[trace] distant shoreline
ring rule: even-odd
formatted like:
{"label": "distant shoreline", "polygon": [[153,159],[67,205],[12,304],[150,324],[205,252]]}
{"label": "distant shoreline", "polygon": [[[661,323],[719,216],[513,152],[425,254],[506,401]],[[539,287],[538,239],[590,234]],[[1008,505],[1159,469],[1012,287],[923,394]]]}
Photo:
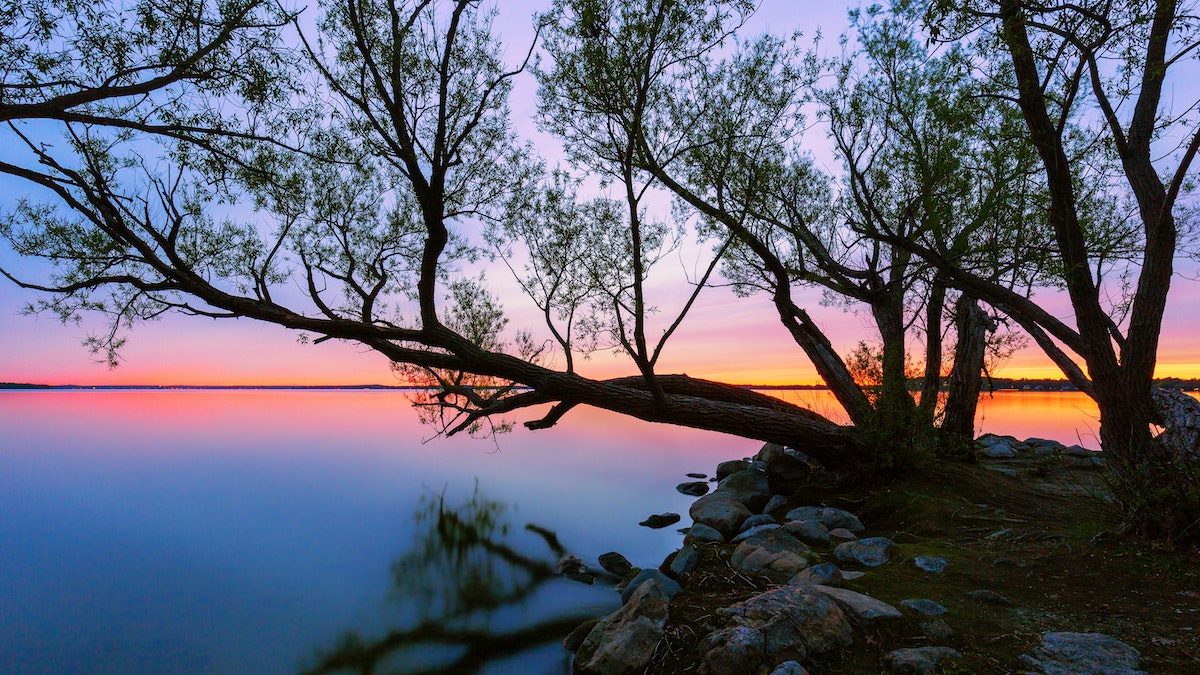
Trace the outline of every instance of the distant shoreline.
{"label": "distant shoreline", "polygon": [[[390,385],[370,384],[348,385],[150,385],[127,384],[117,385],[49,385],[45,384],[0,382],[0,390],[55,390],[60,391],[103,390],[290,390],[405,391],[418,391],[429,388],[417,385]],[[1078,390],[1066,380],[1038,379],[1011,379],[993,378],[993,391],[1031,391],[1072,392]],[[740,384],[733,386],[764,391],[829,391],[825,384],[801,384],[779,385]],[[1160,386],[1187,391],[1200,391],[1200,379],[1165,378],[1156,382]]]}

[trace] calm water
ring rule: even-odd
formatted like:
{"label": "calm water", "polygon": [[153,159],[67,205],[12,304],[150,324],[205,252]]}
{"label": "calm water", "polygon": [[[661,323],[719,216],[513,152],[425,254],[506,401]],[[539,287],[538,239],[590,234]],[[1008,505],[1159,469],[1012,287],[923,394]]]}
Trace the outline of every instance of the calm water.
{"label": "calm water", "polygon": [[[380,641],[390,635],[395,643],[423,620],[451,630],[481,628],[510,636],[500,646],[515,647],[526,636],[532,648],[493,662],[486,673],[563,673],[568,668],[555,626],[609,610],[618,604],[611,588],[545,578],[544,568],[559,559],[544,538],[523,528],[530,522],[555,533],[564,548],[591,563],[604,551],[619,550],[639,566],[655,566],[681,542],[675,528],[653,531],[635,525],[651,513],[686,512],[690,500],[672,489],[689,471],[709,472],[718,461],[753,454],[759,443],[711,433],[651,425],[596,411],[573,411],[558,428],[534,433],[520,429],[494,443],[467,439],[422,441],[431,431],[417,423],[402,393],[333,391],[83,391],[75,392],[0,392],[0,673],[293,673],[319,666],[323,656],[373,652],[398,673],[449,661],[463,649],[383,649]],[[1095,448],[1095,408],[1079,394],[1001,393],[981,405],[982,430],[1050,438]],[[437,545],[429,530],[439,502],[446,522],[471,525],[493,548]],[[825,393],[790,394],[828,413],[837,408]],[[459,590],[468,598],[496,597],[494,606],[480,608],[455,602]],[[523,563],[502,562],[503,551],[515,552]]]}

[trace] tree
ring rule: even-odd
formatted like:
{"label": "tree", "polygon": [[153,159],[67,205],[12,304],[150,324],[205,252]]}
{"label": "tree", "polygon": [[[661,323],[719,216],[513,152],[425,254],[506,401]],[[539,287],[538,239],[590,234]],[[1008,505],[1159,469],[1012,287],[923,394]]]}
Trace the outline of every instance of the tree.
{"label": "tree", "polygon": [[[552,404],[545,416],[526,425],[536,428],[553,424],[576,405],[591,405],[648,420],[708,429],[798,446],[833,466],[851,463],[863,452],[856,435],[810,411],[742,388],[676,375],[647,374],[601,381],[551,367],[541,344],[503,334],[507,322],[498,301],[469,267],[485,252],[477,233],[507,218],[505,206],[528,203],[542,176],[510,128],[506,96],[524,64],[505,67],[487,14],[472,3],[331,1],[319,23],[320,37],[304,41],[311,71],[289,72],[296,55],[275,53],[269,81],[313,94],[306,114],[280,115],[286,121],[317,121],[267,140],[242,132],[180,135],[161,130],[156,120],[180,111],[203,110],[212,81],[203,78],[149,79],[139,101],[147,122],[123,134],[104,135],[105,128],[127,126],[119,110],[103,109],[103,121],[63,118],[57,129],[70,139],[67,153],[24,135],[35,166],[0,166],[48,192],[48,202],[22,201],[4,220],[3,234],[17,251],[51,263],[50,280],[17,282],[46,294],[45,305],[67,319],[97,308],[111,318],[111,332],[94,346],[114,355],[126,326],[172,309],[215,318],[250,317],[316,336],[357,342],[383,354],[407,375],[435,387],[427,402],[437,406],[443,430],[451,434],[525,407]],[[279,20],[244,22],[264,34],[265,48],[278,49]],[[41,77],[22,60],[9,62],[6,73],[21,83]],[[95,71],[120,73],[123,60],[98,53]],[[31,54],[50,51],[51,37],[25,34]],[[97,24],[112,32],[125,16],[113,11],[96,15]],[[157,26],[165,10],[148,3],[139,20]],[[100,105],[117,106],[125,92],[96,93]],[[257,207],[252,219],[223,205],[241,201]],[[653,357],[649,341],[632,350],[646,365]],[[286,94],[276,107],[290,113],[295,96]],[[294,281],[306,294],[298,300],[288,286]],[[142,46],[150,63],[156,58],[150,42]],[[280,147],[304,143],[303,155]],[[239,110],[223,99],[215,110]],[[626,299],[628,278],[615,290]],[[649,308],[633,306],[634,321]],[[25,122],[13,113],[13,129]]]}
{"label": "tree", "polygon": [[[1178,101],[1168,85],[1194,62],[1200,45],[1195,9],[1185,2],[1087,2],[1063,5],[1001,0],[987,4],[936,2],[920,8],[936,35],[957,39],[972,35],[981,47],[1001,50],[1012,69],[1015,85],[1008,94],[1019,104],[1031,144],[1037,150],[1051,199],[1049,217],[1064,284],[1075,315],[1075,327],[1065,324],[1033,301],[996,286],[925,247],[910,247],[953,279],[953,283],[1000,308],[1028,331],[1075,385],[1095,397],[1101,416],[1101,441],[1114,472],[1116,496],[1132,528],[1145,533],[1193,539],[1200,535],[1200,473],[1193,459],[1196,448],[1173,447],[1155,434],[1151,425],[1179,426],[1179,419],[1164,419],[1155,405],[1152,382],[1175,258],[1181,251],[1179,211],[1194,173],[1194,159],[1200,147],[1200,127],[1195,118],[1200,101],[1193,95]],[[1133,227],[1137,258],[1128,295],[1113,290],[1111,261],[1093,246],[1087,230],[1094,225],[1082,196],[1089,185],[1104,185],[1113,201],[1131,200],[1130,217],[1108,224]],[[1115,158],[1119,168],[1115,176],[1094,170],[1098,162],[1075,162],[1071,152],[1079,147],[1070,120],[1087,115],[1083,146],[1094,159]],[[1086,371],[1067,354],[1079,357]]]}

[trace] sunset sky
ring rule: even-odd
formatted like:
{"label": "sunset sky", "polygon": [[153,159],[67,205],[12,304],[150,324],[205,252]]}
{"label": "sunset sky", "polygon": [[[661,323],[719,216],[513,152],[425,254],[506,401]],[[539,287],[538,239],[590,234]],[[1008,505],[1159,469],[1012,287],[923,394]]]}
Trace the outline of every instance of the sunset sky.
{"label": "sunset sky", "polygon": [[[175,316],[135,328],[123,353],[125,363],[113,371],[95,361],[79,343],[92,330],[100,330],[99,322],[63,326],[52,316],[20,316],[20,306],[35,296],[0,278],[0,381],[54,384],[331,385],[398,383],[381,356],[344,343],[300,344],[295,333],[246,320],[215,320]],[[666,350],[659,372],[684,372],[690,375],[733,382],[772,384],[817,382],[815,371],[789,337],[764,297],[737,298],[725,289],[710,290]],[[1200,287],[1194,263],[1180,263],[1184,274],[1175,278],[1159,355],[1159,376],[1200,377],[1200,352],[1196,347],[1200,323]],[[808,37],[819,27],[831,39],[845,28],[845,5],[823,2],[768,0],[750,26],[756,32],[768,27],[777,33],[800,27]],[[868,318],[819,305],[820,293],[810,292],[802,304],[826,330],[837,348],[844,353],[862,339],[873,339],[874,331]],[[531,35],[528,17],[542,2],[503,2],[498,27],[510,45],[527,45]],[[1057,377],[1061,375],[1035,347],[1018,354],[994,375],[1005,377]],[[513,113],[520,128],[533,136],[534,85],[526,80],[513,96]],[[512,292],[512,284],[500,281],[501,297],[510,313],[513,328],[538,327],[537,318]],[[632,374],[637,371],[626,362],[601,353],[579,368],[586,374],[601,376]],[[8,179],[0,183],[0,204],[7,208],[28,189]],[[32,269],[0,246],[0,266],[21,272]],[[1054,312],[1071,324],[1069,307],[1062,297],[1043,296]],[[508,57],[516,60],[526,47],[509,46]],[[488,277],[494,280],[508,272],[499,266]],[[666,289],[663,298],[679,297],[680,290]],[[836,48],[835,39],[826,40],[828,47]]]}

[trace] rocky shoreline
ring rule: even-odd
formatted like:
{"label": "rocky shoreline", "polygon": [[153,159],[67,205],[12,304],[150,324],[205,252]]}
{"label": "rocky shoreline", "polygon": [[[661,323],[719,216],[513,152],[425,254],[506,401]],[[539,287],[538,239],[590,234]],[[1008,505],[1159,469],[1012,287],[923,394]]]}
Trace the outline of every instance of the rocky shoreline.
{"label": "rocky shoreline", "polygon": [[[564,639],[564,646],[575,654],[575,671],[592,675],[630,675],[644,672],[666,642],[673,600],[684,588],[703,591],[710,577],[699,573],[702,559],[726,561],[729,574],[741,576],[759,590],[716,608],[705,620],[685,629],[700,632],[697,671],[702,675],[797,675],[810,672],[804,666],[811,658],[871,640],[873,633],[907,615],[918,620],[924,645],[894,649],[883,654],[879,665],[889,673],[930,673],[961,658],[961,652],[945,643],[954,633],[955,616],[940,603],[925,597],[894,598],[895,605],[842,586],[886,565],[912,565],[927,577],[932,591],[949,563],[934,553],[895,557],[896,545],[886,533],[872,533],[854,512],[819,504],[799,503],[793,487],[814,469],[809,459],[797,451],[768,443],[755,457],[721,463],[716,469],[713,492],[704,474],[687,474],[695,480],[679,484],[678,492],[697,497],[689,511],[694,525],[684,529],[683,545],[656,568],[636,568],[615,551],[599,558],[600,567],[618,578],[623,605],[611,614],[583,624]],[[1140,673],[1138,651],[1111,636],[1095,633],[1045,632],[1039,645],[1019,657],[1025,672],[1046,675],[1100,673],[1119,675]],[[1076,446],[1064,446],[1053,441],[985,435],[977,443],[980,461],[988,468],[1015,478],[1018,464],[1049,461],[1075,470],[1103,466],[1102,455]],[[995,589],[967,591],[965,602],[1010,608],[1014,603]],[[659,514],[641,523],[649,527],[663,527],[679,521],[679,514]]]}

